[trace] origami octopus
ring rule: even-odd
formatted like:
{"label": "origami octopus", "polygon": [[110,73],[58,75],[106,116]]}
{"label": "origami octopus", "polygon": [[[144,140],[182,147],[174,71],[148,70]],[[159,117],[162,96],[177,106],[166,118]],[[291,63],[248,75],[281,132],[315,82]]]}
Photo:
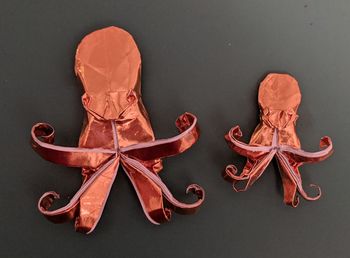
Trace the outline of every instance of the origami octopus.
{"label": "origami octopus", "polygon": [[137,47],[131,35],[122,29],[115,27],[109,27],[94,32],[86,36],[79,45],[76,54],[75,70],[83,85],[85,92],[82,97],[82,103],[87,112],[80,137],[78,147],[66,147],[54,145],[54,130],[49,124],[41,123],[34,125],[31,132],[32,146],[36,152],[46,160],[67,166],[82,168],[83,184],[65,207],[54,210],[49,210],[54,200],[59,198],[58,194],[52,191],[43,194],[38,203],[39,211],[52,222],[59,223],[75,219],[75,229],[80,232],[89,233],[93,231],[100,218],[120,164],[134,187],[144,212],[149,221],[155,224],[170,221],[171,211],[186,214],[194,213],[204,200],[204,191],[200,186],[193,184],[188,187],[186,192],[192,192],[197,195],[198,200],[191,204],[182,203],[175,198],[158,175],[162,168],[161,158],[172,156],[183,152],[192,146],[200,136],[196,117],[188,112],[177,118],[176,125],[181,134],[168,139],[155,140],[152,128],[146,111],[141,99],[141,84],[140,80],[141,58]]}
{"label": "origami octopus", "polygon": [[301,149],[300,142],[295,129],[296,121],[298,117],[297,112],[298,107],[301,101],[301,95],[298,83],[295,78],[287,74],[277,74],[273,73],[268,75],[261,83],[259,89],[258,100],[260,108],[260,124],[256,127],[248,145],[238,140],[243,135],[238,125],[234,127],[224,136],[230,148],[239,154],[247,158],[247,162],[241,174],[237,176],[237,168],[233,165],[228,165],[224,173],[224,178],[233,183],[233,187],[235,191],[246,191],[262,174],[273,158],[277,158],[279,168],[282,180],[284,193],[284,202],[288,205],[295,207],[299,204],[299,194],[305,199],[311,201],[319,199],[321,195],[321,191],[319,186],[313,184],[309,186],[318,188],[318,195],[314,197],[308,195],[303,188],[299,167],[305,163],[313,163],[321,161],[327,158],[332,154],[333,150],[332,142],[330,138],[326,136],[321,139],[320,144],[321,151],[315,152],[307,152]]}

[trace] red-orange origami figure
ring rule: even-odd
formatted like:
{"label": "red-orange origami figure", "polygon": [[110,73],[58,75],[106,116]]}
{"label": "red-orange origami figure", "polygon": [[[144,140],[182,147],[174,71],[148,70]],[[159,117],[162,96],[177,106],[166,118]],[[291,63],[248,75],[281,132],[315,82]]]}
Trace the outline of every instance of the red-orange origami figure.
{"label": "red-orange origami figure", "polygon": [[[298,117],[297,110],[301,100],[301,95],[298,83],[292,76],[285,74],[276,74],[274,73],[267,76],[260,85],[258,99],[261,112],[260,115],[260,123],[256,128],[248,144],[243,143],[238,140],[242,135],[239,126],[233,127],[225,137],[231,149],[243,156],[247,157],[247,162],[241,174],[237,176],[237,168],[233,165],[227,165],[224,175],[224,178],[233,183],[233,187],[235,191],[245,191],[261,176],[273,157],[277,158],[284,189],[284,202],[289,205],[296,207],[299,201],[298,193],[307,200],[317,200],[322,195],[319,187],[315,185],[309,185],[318,188],[319,194],[315,197],[310,197],[303,189],[301,176],[299,172],[299,166],[305,163],[314,163],[325,159],[331,155],[333,151],[332,143],[330,137],[323,137],[320,142],[321,151],[312,153],[302,150],[299,139],[294,128]],[[238,182],[244,183],[244,187],[237,189]]]}
{"label": "red-orange origami figure", "polygon": [[187,187],[187,192],[191,191],[198,196],[198,200],[192,204],[186,204],[176,200],[158,175],[162,168],[161,158],[172,156],[181,153],[191,147],[199,137],[199,131],[196,117],[188,112],[182,115],[176,120],[176,125],[180,131],[180,135],[167,139],[155,140],[148,116],[141,99],[141,85],[140,80],[141,60],[139,51],[131,35],[122,29],[115,27],[109,27],[91,33],[84,38],[77,49],[75,70],[84,87],[85,93],[82,97],[83,105],[87,112],[80,137],[78,147],[65,147],[54,145],[54,130],[50,125],[43,123],[36,124],[32,129],[31,135],[33,149],[46,160],[67,166],[82,168],[83,182],[82,186],[66,206],[55,210],[48,210],[54,199],[60,198],[56,192],[47,192],[40,199],[38,205],[39,211],[50,220],[57,223],[75,219],[75,227],[77,231],[88,233],[92,232],[99,221],[120,163],[135,189],[145,214],[152,223],[157,224],[170,220],[171,210],[179,213],[188,214],[195,212],[204,200],[204,190],[199,186],[194,184]]}

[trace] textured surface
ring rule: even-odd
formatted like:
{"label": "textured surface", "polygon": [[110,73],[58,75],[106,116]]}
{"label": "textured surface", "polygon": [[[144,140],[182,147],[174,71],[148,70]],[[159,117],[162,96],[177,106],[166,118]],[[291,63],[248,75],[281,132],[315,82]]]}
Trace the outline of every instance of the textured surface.
{"label": "textured surface", "polygon": [[[112,257],[180,257],[266,257],[349,257],[350,218],[349,156],[348,151],[350,125],[349,104],[350,32],[350,2],[346,0],[291,1],[287,0],[243,1],[228,0],[218,1],[140,1],[11,1],[0,1],[0,99],[2,124],[0,136],[1,140],[0,221],[0,257],[78,257]],[[77,144],[84,112],[80,100],[82,89],[73,72],[75,50],[82,37],[92,31],[108,25],[116,25],[127,29],[135,38],[143,58],[143,100],[150,115],[156,136],[160,138],[175,135],[173,119],[186,110],[198,115],[202,133],[199,142],[183,155],[165,160],[164,165],[167,170],[164,180],[177,197],[186,200],[183,188],[194,181],[206,188],[207,199],[199,213],[194,216],[177,216],[172,222],[161,226],[153,226],[144,218],[131,185],[122,173],[114,185],[100,225],[93,234],[87,237],[72,231],[72,224],[55,225],[45,220],[36,208],[36,201],[45,190],[56,189],[66,196],[71,196],[79,187],[81,178],[79,169],[70,169],[45,162],[32,151],[29,142],[29,131],[34,122],[49,121],[57,130],[57,143],[68,145]],[[252,189],[244,193],[234,193],[220,175],[226,164],[234,161],[241,169],[246,159],[233,154],[226,145],[223,136],[233,124],[240,124],[247,141],[258,121],[257,90],[259,83],[270,72],[289,72],[298,79],[303,96],[299,109],[298,134],[305,149],[317,150],[319,138],[324,135],[331,135],[336,149],[334,155],[322,163],[303,167],[301,172],[305,183],[317,182],[325,193],[318,202],[303,202],[297,210],[283,205],[280,179],[276,169],[272,164]]]}

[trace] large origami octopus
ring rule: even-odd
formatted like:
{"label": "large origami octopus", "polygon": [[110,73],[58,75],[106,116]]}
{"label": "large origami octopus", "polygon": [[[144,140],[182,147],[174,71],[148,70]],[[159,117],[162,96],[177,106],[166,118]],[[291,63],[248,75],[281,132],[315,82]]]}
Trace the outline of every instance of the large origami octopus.
{"label": "large origami octopus", "polygon": [[192,146],[200,136],[196,117],[189,113],[182,114],[176,122],[180,135],[167,139],[155,140],[148,116],[141,99],[141,85],[140,80],[141,60],[139,51],[131,35],[122,29],[115,27],[109,27],[91,33],[84,38],[77,49],[75,70],[84,87],[85,93],[82,97],[83,105],[87,112],[80,137],[78,147],[65,147],[54,145],[54,129],[47,123],[37,123],[31,130],[32,146],[35,151],[45,159],[58,164],[62,164],[66,166],[82,168],[83,183],[81,187],[67,205],[55,210],[48,210],[55,199],[60,198],[56,192],[47,192],[39,199],[38,206],[41,213],[50,220],[57,223],[75,219],[75,227],[78,232],[91,233],[96,226],[101,216],[120,163],[135,189],[145,214],[152,223],[157,224],[170,220],[172,210],[179,213],[188,214],[195,212],[204,200],[204,191],[200,186],[193,184],[188,187],[186,192],[191,191],[197,195],[198,200],[191,204],[186,204],[176,200],[158,175],[162,168],[161,158],[172,156],[183,152]]}
{"label": "large origami octopus", "polygon": [[[322,161],[331,155],[333,151],[332,143],[330,138],[326,136],[321,139],[320,144],[321,150],[313,153],[302,150],[295,128],[297,117],[298,119],[297,110],[301,100],[301,95],[298,83],[293,77],[287,74],[279,74],[273,73],[268,75],[260,84],[258,98],[260,109],[260,124],[256,127],[248,145],[238,140],[243,135],[238,125],[234,127],[224,136],[230,148],[241,155],[247,157],[247,162],[241,174],[237,176],[237,168],[233,165],[228,165],[224,173],[224,178],[233,183],[233,187],[235,191],[245,191],[260,177],[273,158],[277,158],[284,189],[284,202],[289,205],[296,207],[300,201],[297,193],[307,200],[313,201],[319,199],[321,195],[321,191],[318,185],[309,185],[317,188],[319,192],[316,197],[310,197],[303,189],[301,176],[298,168],[305,163],[312,163]],[[239,187],[238,184],[243,184],[243,187]]]}

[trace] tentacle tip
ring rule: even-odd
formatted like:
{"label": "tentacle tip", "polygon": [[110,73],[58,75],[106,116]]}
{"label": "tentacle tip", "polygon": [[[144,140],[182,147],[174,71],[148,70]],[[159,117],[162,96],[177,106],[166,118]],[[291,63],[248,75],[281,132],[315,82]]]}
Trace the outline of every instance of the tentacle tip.
{"label": "tentacle tip", "polygon": [[232,185],[232,187],[233,191],[238,192],[244,192],[248,189],[248,185],[244,186],[246,187],[239,188],[238,189],[237,184],[240,182],[234,181]]}
{"label": "tentacle tip", "polygon": [[52,191],[44,193],[40,199],[40,200],[47,199],[60,199],[60,195],[56,192],[55,191]]}
{"label": "tentacle tip", "polygon": [[151,217],[151,216],[146,214],[147,217],[149,222],[150,222],[154,225],[158,226],[162,223],[158,221],[157,221]]}
{"label": "tentacle tip", "polygon": [[172,211],[168,208],[164,207],[164,208],[156,210],[146,215],[149,221],[154,225],[158,226],[162,224],[170,221],[172,217]]}
{"label": "tentacle tip", "polygon": [[59,199],[60,197],[60,196],[57,192],[51,191],[49,192],[47,192],[42,195],[38,202],[38,208],[40,212],[46,211],[50,208],[52,204],[55,199]]}
{"label": "tentacle tip", "polygon": [[232,190],[235,192],[240,192],[240,190],[236,188],[235,184],[232,185]]}
{"label": "tentacle tip", "polygon": [[300,200],[299,196],[296,196],[293,201],[292,200],[291,206],[294,208],[298,207]]}
{"label": "tentacle tip", "polygon": [[94,233],[94,231],[96,227],[96,225],[97,223],[94,225],[89,229],[88,228],[86,232],[80,232],[86,234],[86,235],[90,235],[93,231]]}
{"label": "tentacle tip", "polygon": [[204,200],[205,196],[205,192],[203,188],[197,184],[192,184],[188,186],[186,190],[186,194],[189,194],[187,193],[191,192],[196,195],[199,200]]}
{"label": "tentacle tip", "polygon": [[309,186],[313,188],[317,188],[318,192],[316,196],[315,195],[314,200],[318,200],[322,195],[321,187],[315,184],[310,184]]}
{"label": "tentacle tip", "polygon": [[292,200],[290,197],[285,198],[287,197],[284,198],[284,204],[293,208],[296,208],[299,204],[300,200],[298,195],[295,194],[293,198],[292,196]]}
{"label": "tentacle tip", "polygon": [[[234,184],[248,180],[250,180],[250,176],[248,175],[237,175],[238,170],[235,166],[231,164],[226,167],[223,173],[223,175],[224,179],[228,181],[233,183]],[[247,187],[246,185],[245,190]]]}
{"label": "tentacle tip", "polygon": [[53,143],[54,139],[55,132],[53,127],[49,124],[45,123],[38,123],[32,127],[32,134],[47,143]]}
{"label": "tentacle tip", "polygon": [[242,131],[241,130],[239,125],[234,126],[231,130],[231,134],[237,138],[241,138],[243,135]]}
{"label": "tentacle tip", "polygon": [[50,191],[50,195],[52,195],[54,199],[60,199],[60,194],[56,192],[52,191],[51,193]]}
{"label": "tentacle tip", "polygon": [[325,136],[321,138],[319,146],[321,147],[319,148],[325,148],[333,144],[332,143],[332,142],[330,137],[326,136]]}
{"label": "tentacle tip", "polygon": [[227,165],[224,172],[223,173],[224,178],[227,177],[231,177],[231,178],[236,175],[238,171],[236,166],[231,164],[229,165]]}
{"label": "tentacle tip", "polygon": [[169,208],[165,208],[164,211],[166,221],[170,221],[172,217],[172,213],[170,209]]}
{"label": "tentacle tip", "polygon": [[95,229],[97,225],[98,221],[91,217],[83,217],[77,216],[75,219],[74,228],[75,226],[75,231],[87,235],[92,233]]}
{"label": "tentacle tip", "polygon": [[232,171],[235,175],[237,172],[237,167],[235,165],[231,164],[227,166],[226,165],[226,169]]}
{"label": "tentacle tip", "polygon": [[178,129],[182,132],[186,130],[186,129],[190,127],[193,121],[193,119],[195,119],[194,115],[190,114],[192,113],[185,112],[185,113],[181,115],[176,119],[175,124]]}

